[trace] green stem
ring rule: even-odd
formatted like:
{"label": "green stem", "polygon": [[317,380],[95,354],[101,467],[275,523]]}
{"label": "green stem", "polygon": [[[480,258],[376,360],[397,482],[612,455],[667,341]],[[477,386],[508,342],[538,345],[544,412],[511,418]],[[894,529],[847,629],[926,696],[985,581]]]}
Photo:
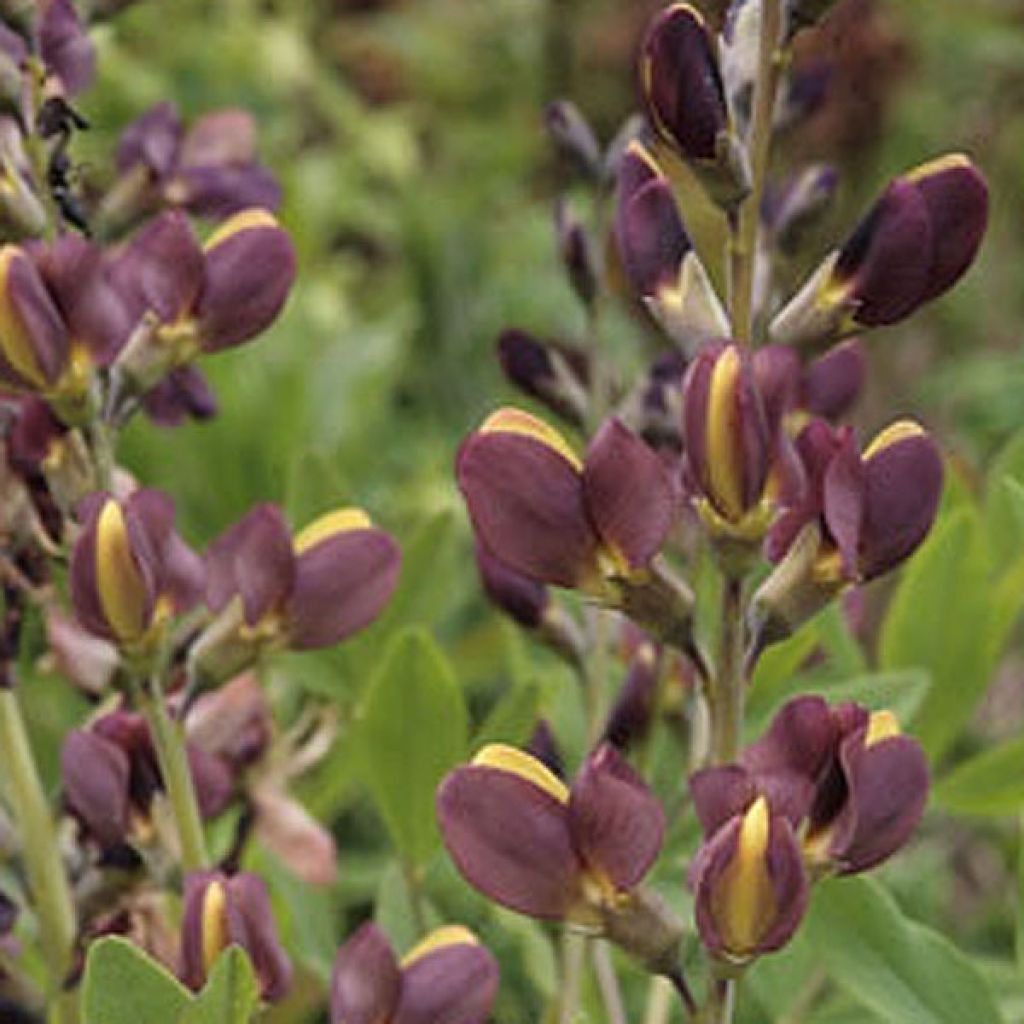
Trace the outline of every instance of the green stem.
{"label": "green stem", "polygon": [[734,1014],[736,990],[738,982],[731,978],[719,978],[714,980],[711,990],[709,1000],[701,1017],[701,1024],[732,1024]]}
{"label": "green stem", "polygon": [[209,866],[201,818],[186,750],[184,732],[181,723],[173,720],[168,712],[159,679],[154,677],[147,684],[135,685],[134,692],[136,703],[148,722],[152,736],[162,779],[166,788],[178,834],[182,869],[186,872],[202,870]]}
{"label": "green stem", "polygon": [[558,1024],[572,1024],[579,1010],[582,976],[588,939],[585,935],[570,929],[563,931],[562,954],[562,971],[561,986],[558,1010]]}
{"label": "green stem", "polygon": [[423,891],[422,878],[416,866],[404,859],[402,866],[414,925],[419,938],[427,934],[427,923]]}
{"label": "green stem", "polygon": [[12,689],[1,689],[0,694],[0,770],[21,837],[24,867],[39,927],[40,941],[50,974],[53,998],[57,999],[71,966],[77,926],[71,891],[62,861],[53,818],[32,752],[16,692]]}
{"label": "green stem", "polygon": [[751,167],[751,192],[740,208],[738,219],[731,218],[730,251],[731,255],[730,312],[734,339],[744,343],[752,343],[754,319],[753,300],[754,273],[760,212],[768,171],[776,97],[785,55],[780,49],[780,39],[783,22],[782,0],[762,0],[759,55],[750,127],[747,141]]}
{"label": "green stem", "polygon": [[742,612],[743,598],[743,584],[740,578],[727,577],[723,584],[720,654],[710,699],[710,764],[725,764],[735,761],[739,751],[744,718],[745,680],[743,666],[744,644]]}
{"label": "green stem", "polygon": [[602,940],[597,940],[592,945],[592,958],[599,990],[604,1004],[608,1024],[627,1024],[627,1017],[620,987],[614,964],[610,955],[608,943]]}
{"label": "green stem", "polygon": [[1019,970],[1024,974],[1024,811],[1019,815],[1019,836],[1018,843],[1016,921],[1015,946],[1016,959]]}

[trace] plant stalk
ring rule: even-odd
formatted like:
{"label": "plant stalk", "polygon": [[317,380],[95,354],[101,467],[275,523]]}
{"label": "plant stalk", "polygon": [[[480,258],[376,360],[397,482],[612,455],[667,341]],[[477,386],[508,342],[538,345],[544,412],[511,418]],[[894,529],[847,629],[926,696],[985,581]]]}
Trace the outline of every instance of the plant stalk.
{"label": "plant stalk", "polygon": [[727,764],[736,760],[742,737],[746,680],[743,667],[744,643],[742,614],[743,596],[743,584],[741,579],[729,576],[724,581],[719,659],[710,699],[711,735],[709,757],[711,764]]}
{"label": "plant stalk", "polygon": [[592,958],[598,986],[605,1009],[608,1024],[627,1024],[627,1017],[617,974],[610,953],[608,943],[602,939],[592,943]]}
{"label": "plant stalk", "polygon": [[183,726],[180,722],[173,720],[168,712],[159,679],[153,676],[148,684],[136,685],[135,690],[136,701],[150,727],[161,775],[165,785],[178,833],[182,868],[184,872],[203,870],[209,866],[201,817],[186,750]]}
{"label": "plant stalk", "polygon": [[741,206],[738,216],[730,219],[730,314],[734,340],[748,344],[753,343],[754,312],[754,275],[760,212],[768,171],[777,91],[786,56],[779,47],[783,24],[783,0],[763,0],[762,7],[757,77],[754,85],[753,106],[747,141],[751,167],[751,192]]}
{"label": "plant stalk", "polygon": [[558,1010],[558,1024],[572,1024],[579,1010],[582,976],[585,961],[588,938],[580,932],[567,928],[563,931],[562,952],[562,974]]}
{"label": "plant stalk", "polygon": [[77,925],[72,895],[62,861],[53,817],[32,752],[25,724],[15,690],[0,688],[0,770],[21,837],[24,867],[39,927],[40,942],[50,974],[52,999],[56,1000],[70,969]]}

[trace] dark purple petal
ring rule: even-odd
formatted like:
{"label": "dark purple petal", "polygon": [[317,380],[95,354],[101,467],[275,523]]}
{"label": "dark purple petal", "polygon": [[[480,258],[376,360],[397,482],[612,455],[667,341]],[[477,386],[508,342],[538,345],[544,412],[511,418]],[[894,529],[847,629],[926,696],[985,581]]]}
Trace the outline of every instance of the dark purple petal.
{"label": "dark purple petal", "polygon": [[585,391],[589,369],[587,356],[582,350],[565,345],[540,341],[524,331],[514,328],[503,331],[498,340],[498,358],[506,378],[524,393],[538,399],[554,412],[568,421],[577,424],[581,422],[586,396]]}
{"label": "dark purple petal", "polygon": [[187,755],[200,813],[204,821],[214,819],[229,806],[234,795],[235,789],[233,774],[225,761],[190,742],[186,748]]}
{"label": "dark purple petal", "polygon": [[458,768],[444,779],[437,794],[437,817],[446,847],[462,876],[487,897],[507,908],[541,919],[561,920],[578,897],[581,866],[570,840],[567,807],[538,786],[511,772],[484,766],[472,765]]}
{"label": "dark purple petal", "polygon": [[890,570],[910,555],[926,536],[934,520],[941,495],[943,475],[942,459],[935,444],[923,430],[912,431],[867,453],[864,460],[864,514],[860,555],[862,576],[867,580]]}
{"label": "dark purple petal", "polygon": [[795,406],[801,376],[800,361],[794,349],[789,345],[771,344],[755,350],[752,362],[754,380],[761,397],[767,421],[772,431],[779,426],[785,413]]}
{"label": "dark purple petal", "polygon": [[927,762],[919,745],[909,737],[896,735],[865,746],[866,728],[848,737],[842,744],[840,758],[848,789],[848,796],[844,806],[832,825],[828,853],[841,867],[841,873],[856,873],[873,867],[885,860],[905,844],[921,819],[927,800],[929,777]]}
{"label": "dark purple petal", "polygon": [[229,939],[243,948],[249,956],[260,984],[262,998],[269,1002],[277,1002],[285,996],[292,982],[293,972],[291,962],[278,937],[266,885],[259,876],[242,871],[227,882]]}
{"label": "dark purple petal", "polygon": [[42,58],[48,69],[59,77],[66,92],[72,96],[86,89],[92,82],[95,72],[95,53],[91,42],[71,0],[50,0],[44,5],[38,27],[39,45]]}
{"label": "dark purple petal", "polygon": [[988,186],[982,174],[963,156],[951,155],[926,164],[907,175],[916,187],[926,205],[931,226],[932,254],[924,300],[933,299],[947,290],[962,276],[972,263],[984,236],[988,219]]}
{"label": "dark purple petal", "polygon": [[239,108],[224,108],[206,114],[197,119],[187,133],[182,147],[181,164],[186,167],[209,167],[248,164],[254,160],[256,153],[256,120],[249,111]]}
{"label": "dark purple petal", "polygon": [[730,820],[742,815],[758,795],[757,786],[751,774],[739,764],[717,766],[701,769],[690,776],[688,784],[697,816],[706,837],[710,838]]}
{"label": "dark purple petal", "polygon": [[476,943],[462,942],[441,947],[414,959],[402,972],[401,996],[391,1024],[481,1024],[488,1019],[498,989],[499,973],[497,962],[486,948]]}
{"label": "dark purple petal", "polygon": [[237,345],[261,333],[277,318],[288,296],[296,273],[296,254],[290,238],[268,211],[252,208],[236,214],[222,225],[206,244],[204,285],[197,312],[204,350],[213,352]]}
{"label": "dark purple petal", "polygon": [[[624,189],[620,186],[616,219],[616,237],[623,268],[634,291],[642,297],[655,296],[664,288],[673,286],[677,281],[683,259],[692,248],[669,182],[664,177],[657,177],[633,194],[624,197]],[[623,174],[629,173],[631,161],[639,159],[631,150],[623,160]]]}
{"label": "dark purple petal", "polygon": [[833,422],[845,415],[855,403],[863,390],[867,369],[862,344],[856,339],[850,339],[831,348],[823,355],[809,364],[804,371],[800,391],[800,404],[810,412]]}
{"label": "dark purple petal", "polygon": [[261,164],[251,163],[238,166],[199,166],[182,168],[168,190],[168,198],[184,206],[195,215],[218,220],[227,218],[248,208],[258,207],[275,212],[281,205],[281,188],[273,174]]}
{"label": "dark purple petal", "polygon": [[929,263],[925,256],[932,247],[932,235],[927,205],[915,186],[898,178],[893,181],[841,249],[835,271],[836,279],[852,283],[851,299],[856,303],[853,319],[866,326],[877,326],[895,323],[917,308],[926,299],[929,282]]}
{"label": "dark purple petal", "polygon": [[658,650],[651,643],[642,643],[632,657],[626,679],[610,712],[603,735],[605,740],[624,753],[635,743],[642,741],[649,732],[653,719],[661,662]]}
{"label": "dark purple petal", "polygon": [[865,471],[850,435],[846,435],[844,441],[831,461],[824,475],[822,498],[825,524],[841,555],[844,571],[850,579],[855,578],[858,562],[858,548],[861,541],[865,510]]}
{"label": "dark purple petal", "polygon": [[655,452],[616,418],[611,418],[603,424],[589,447],[583,470],[583,489],[588,513],[605,546],[623,558],[630,569],[637,569],[647,565],[660,550],[672,525],[675,509],[675,493],[672,479],[666,466]]}
{"label": "dark purple petal", "polygon": [[68,807],[103,847],[111,847],[124,842],[129,829],[129,764],[127,756],[117,745],[90,731],[76,729],[67,734],[61,749],[61,776]]}
{"label": "dark purple petal", "polygon": [[785,816],[795,828],[810,810],[814,798],[816,785],[835,753],[838,741],[837,727],[827,704],[821,697],[803,696],[788,701],[775,715],[767,733],[758,741],[743,751],[740,761],[756,780],[758,790],[767,796],[773,813]]}
{"label": "dark purple petal", "polygon": [[394,953],[384,933],[373,923],[365,923],[339,949],[335,959],[331,979],[330,1024],[388,1024],[392,1021],[402,987],[402,979]]}
{"label": "dark purple petal", "polygon": [[665,819],[660,803],[641,778],[612,746],[605,744],[590,756],[571,788],[568,810],[568,825],[574,847],[587,866],[608,879],[620,890],[629,890],[635,887],[649,871],[660,851],[664,837]]}
{"label": "dark purple petal", "polygon": [[476,562],[481,581],[487,595],[496,606],[525,628],[537,628],[550,601],[547,589],[544,585],[509,568],[488,551],[483,543],[477,540],[475,547]]}
{"label": "dark purple petal", "polygon": [[509,432],[477,432],[462,444],[457,461],[457,476],[474,528],[488,548],[505,564],[533,579],[572,588],[593,571],[598,539],[586,513],[581,472],[558,451],[537,439]]}
{"label": "dark purple petal", "polygon": [[297,557],[294,589],[287,605],[289,642],[292,648],[300,650],[329,646],[366,627],[380,615],[395,589],[401,562],[398,546],[388,533],[378,529],[357,529],[335,534],[311,547]]}
{"label": "dark purple petal", "polygon": [[640,60],[642,82],[648,111],[655,126],[688,159],[714,160],[718,134],[727,128],[728,119],[724,91],[712,40],[698,11],[687,4],[676,4],[655,18],[643,43]]}
{"label": "dark purple petal", "polygon": [[290,532],[279,509],[272,504],[262,503],[251,509],[241,521],[228,529],[209,546],[206,562],[206,599],[211,608],[218,612],[237,594],[241,596],[247,624],[252,625],[269,612],[283,603],[292,592],[295,584],[296,564]]}
{"label": "dark purple petal", "polygon": [[117,259],[112,269],[113,283],[137,318],[151,309],[163,323],[172,323],[193,313],[203,286],[203,254],[184,214],[177,211],[167,211],[140,231]]}
{"label": "dark purple petal", "polygon": [[165,101],[156,104],[131,123],[121,135],[116,152],[116,165],[119,173],[125,173],[137,164],[144,164],[156,179],[162,179],[170,173],[177,162],[182,135],[181,121],[174,103]]}
{"label": "dark purple petal", "polygon": [[216,397],[202,372],[194,365],[188,364],[177,368],[167,375],[150,391],[143,397],[143,408],[152,421],[163,428],[180,426],[189,419],[204,421],[212,418],[217,414],[218,406]]}

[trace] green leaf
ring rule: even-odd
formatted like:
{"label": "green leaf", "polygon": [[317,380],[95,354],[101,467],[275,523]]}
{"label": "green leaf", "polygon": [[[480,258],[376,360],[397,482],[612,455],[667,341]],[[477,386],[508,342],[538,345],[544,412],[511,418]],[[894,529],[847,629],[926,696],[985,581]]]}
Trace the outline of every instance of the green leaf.
{"label": "green leaf", "polygon": [[989,749],[959,764],[936,784],[933,790],[933,798],[943,808],[954,813],[1001,816],[1015,813],[1024,807],[1024,736],[1020,736]]}
{"label": "green leaf", "polygon": [[83,986],[83,1011],[85,1024],[172,1024],[177,1024],[192,1000],[189,992],[164,968],[127,940],[119,937],[102,938],[90,945]]}
{"label": "green leaf", "polygon": [[1020,498],[1012,484],[1024,481],[1024,431],[1020,431],[1009,441],[992,462],[987,475],[984,511],[987,532],[991,540],[993,562],[997,565],[1004,564],[1018,555],[1024,547],[1024,521],[1021,517]]}
{"label": "green leaf", "polygon": [[539,681],[533,678],[513,687],[499,700],[480,727],[473,741],[474,748],[497,742],[519,745],[528,739],[537,721],[543,689]]}
{"label": "green leaf", "polygon": [[367,695],[361,720],[356,725],[355,738],[359,745],[365,779],[400,854],[414,864],[423,864],[437,846],[438,838],[433,802],[436,788],[444,774],[466,755],[467,717],[463,696],[446,658],[430,635],[422,629],[409,629],[398,634],[388,648]]}
{"label": "green leaf", "polygon": [[812,677],[795,676],[782,692],[778,692],[774,703],[756,705],[747,726],[747,732],[752,738],[762,732],[770,719],[786,701],[797,695],[820,695],[833,704],[852,701],[865,707],[870,711],[891,710],[902,725],[912,721],[925,698],[932,682],[927,673],[920,670],[897,671],[869,673],[848,679],[834,681]]}
{"label": "green leaf", "polygon": [[817,617],[786,640],[765,650],[758,663],[751,684],[748,705],[751,709],[762,707],[774,702],[780,693],[787,692],[793,680],[819,643]]}
{"label": "green leaf", "polygon": [[878,882],[864,877],[829,881],[817,887],[805,927],[829,974],[850,995],[884,1020],[899,1024],[997,1024],[1002,1020],[985,979],[968,958],[942,936],[904,917],[893,899]]}
{"label": "green leaf", "polygon": [[210,973],[206,984],[194,1002],[181,1016],[180,1024],[248,1024],[259,1003],[259,988],[249,958],[239,946],[232,946],[221,954]]}
{"label": "green leaf", "polygon": [[940,524],[907,567],[891,603],[881,631],[879,655],[882,669],[924,668],[931,674],[932,684],[915,721],[915,732],[934,761],[943,753],[965,725],[988,684],[994,663],[985,540],[979,515],[964,507]]}

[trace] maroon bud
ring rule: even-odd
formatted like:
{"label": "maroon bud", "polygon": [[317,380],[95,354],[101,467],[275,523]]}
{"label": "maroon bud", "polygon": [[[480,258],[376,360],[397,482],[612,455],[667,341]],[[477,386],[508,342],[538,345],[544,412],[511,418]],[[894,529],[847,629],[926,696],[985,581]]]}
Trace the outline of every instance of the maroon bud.
{"label": "maroon bud", "polygon": [[675,4],[656,17],[650,25],[642,47],[640,65],[645,100],[652,122],[661,134],[687,159],[709,161],[716,159],[719,134],[728,129],[728,114],[723,85],[712,39],[699,12],[687,4]]}
{"label": "maroon bud", "polygon": [[68,808],[102,847],[114,847],[126,842],[130,824],[129,780],[130,774],[129,759],[118,745],[93,732],[77,729],[71,731],[64,740],[61,752],[61,776]]}
{"label": "maroon bud", "polygon": [[813,414],[835,423],[849,412],[858,399],[863,389],[867,370],[862,344],[856,339],[851,339],[833,347],[806,367],[801,381],[799,404]]}
{"label": "maroon bud", "polygon": [[568,201],[561,197],[555,208],[555,225],[560,255],[573,291],[584,306],[591,308],[597,297],[599,286],[599,270],[592,240],[583,225],[571,211]]}
{"label": "maroon bud", "polygon": [[653,723],[660,668],[660,658],[658,650],[652,644],[643,643],[636,650],[630,662],[628,674],[609,716],[604,732],[604,739],[616,748],[624,752],[647,736]]}
{"label": "maroon bud", "polygon": [[556,738],[550,722],[543,718],[538,720],[524,750],[543,764],[556,776],[560,779],[565,779],[565,770],[564,761]]}
{"label": "maroon bud", "polygon": [[19,907],[0,889],[0,938],[10,935],[13,930],[19,914]]}
{"label": "maroon bud", "polygon": [[92,82],[95,75],[95,54],[92,44],[71,0],[49,0],[42,8],[38,24],[38,37],[40,53],[47,68],[58,77],[66,94],[72,96],[85,90]]}
{"label": "maroon bud", "polygon": [[602,163],[600,147],[592,129],[575,104],[566,99],[549,103],[544,112],[544,123],[548,134],[558,153],[586,177],[600,178]]}
{"label": "maroon bud", "polygon": [[150,108],[128,126],[121,135],[116,152],[116,165],[119,173],[125,174],[138,164],[144,166],[154,179],[161,180],[170,174],[177,161],[183,133],[180,117],[174,104],[163,100]]}
{"label": "maroon bud", "polygon": [[574,425],[581,425],[585,420],[589,405],[588,385],[589,377],[589,365],[587,356],[582,350],[553,342],[543,342],[521,330],[513,328],[502,331],[498,341],[498,358],[507,379],[524,393],[541,401],[552,411]]}
{"label": "maroon bud", "polygon": [[216,416],[218,409],[217,399],[205,377],[199,369],[191,364],[174,369],[143,397],[143,408],[152,421],[161,427],[178,427],[189,420],[206,421]]}
{"label": "maroon bud", "polygon": [[366,923],[338,949],[331,977],[330,1024],[390,1024],[397,1006],[402,984],[401,970],[391,946],[383,932],[374,923]]}
{"label": "maroon bud", "polygon": [[197,991],[202,988],[219,956],[232,944],[240,946],[248,955],[260,984],[262,999],[277,1003],[287,992],[293,979],[291,963],[277,936],[265,883],[256,875],[245,872],[229,877],[220,872],[205,871],[188,874],[185,879],[184,913],[182,921],[181,976],[185,984]]}

